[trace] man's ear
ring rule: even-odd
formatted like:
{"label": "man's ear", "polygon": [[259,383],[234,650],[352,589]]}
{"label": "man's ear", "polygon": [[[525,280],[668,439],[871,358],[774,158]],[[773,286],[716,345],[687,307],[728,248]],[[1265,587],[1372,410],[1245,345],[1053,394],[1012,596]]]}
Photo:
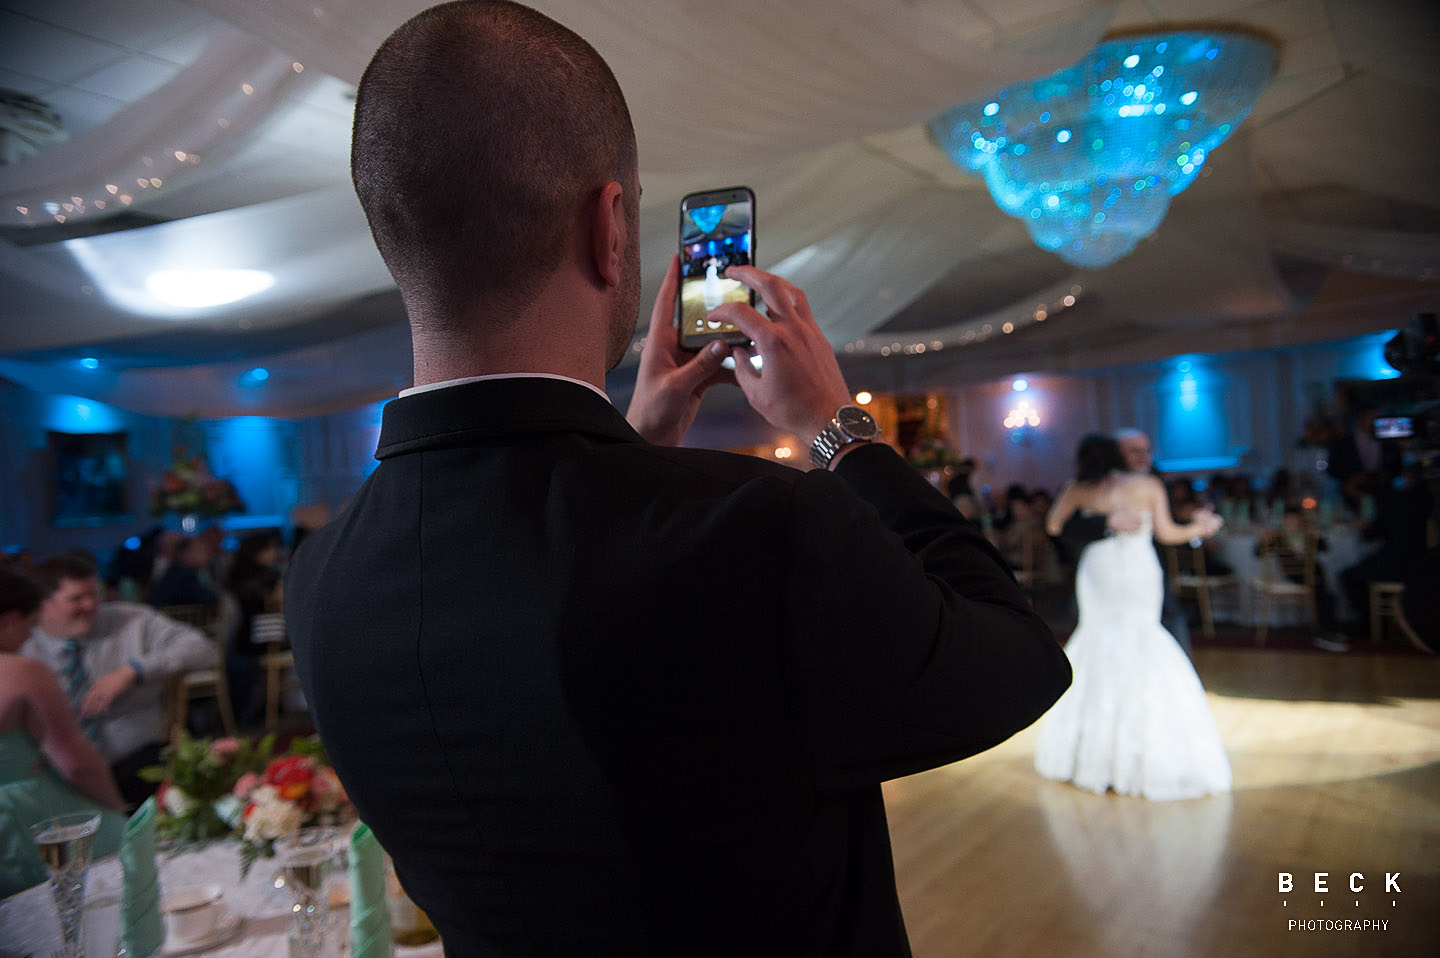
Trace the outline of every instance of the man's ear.
{"label": "man's ear", "polygon": [[594,214],[592,218],[591,253],[597,274],[604,283],[613,287],[620,286],[628,241],[622,184],[612,180],[604,186],[595,200]]}

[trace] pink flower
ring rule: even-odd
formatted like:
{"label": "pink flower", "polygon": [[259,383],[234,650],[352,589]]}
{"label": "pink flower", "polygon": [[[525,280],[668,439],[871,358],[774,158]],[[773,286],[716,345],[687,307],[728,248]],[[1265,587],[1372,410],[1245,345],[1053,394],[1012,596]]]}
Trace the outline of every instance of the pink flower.
{"label": "pink flower", "polygon": [[247,772],[238,779],[232,792],[238,799],[247,800],[256,787],[260,785],[262,781],[261,776],[254,772]]}
{"label": "pink flower", "polygon": [[211,755],[218,761],[225,761],[232,757],[240,750],[241,744],[237,738],[231,737],[225,737],[214,740],[210,746]]}
{"label": "pink flower", "polygon": [[333,769],[323,766],[317,771],[311,787],[318,810],[328,812],[338,810],[348,802],[348,796]]}

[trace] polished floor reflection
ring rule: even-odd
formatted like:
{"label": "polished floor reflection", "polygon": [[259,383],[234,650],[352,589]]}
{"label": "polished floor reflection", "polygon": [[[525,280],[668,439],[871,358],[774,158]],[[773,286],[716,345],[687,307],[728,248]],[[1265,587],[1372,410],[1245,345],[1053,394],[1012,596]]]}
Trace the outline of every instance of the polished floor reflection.
{"label": "polished floor reflection", "polygon": [[[1194,656],[1235,772],[1235,791],[1228,796],[1168,803],[1090,793],[1039,778],[1032,770],[1034,729],[973,760],[886,784],[900,890],[916,958],[959,956],[1127,956],[1440,955],[1440,657],[1203,649]],[[1278,891],[1281,871],[1294,876],[1290,893]],[[1328,891],[1314,892],[1317,871]]]}

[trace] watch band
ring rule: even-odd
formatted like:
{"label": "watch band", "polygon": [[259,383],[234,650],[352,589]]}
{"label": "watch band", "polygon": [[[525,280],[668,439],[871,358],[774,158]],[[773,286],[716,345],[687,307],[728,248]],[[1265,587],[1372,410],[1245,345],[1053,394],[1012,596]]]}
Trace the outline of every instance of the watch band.
{"label": "watch band", "polygon": [[811,446],[809,456],[812,463],[819,468],[828,468],[829,464],[839,450],[851,440],[842,433],[837,422],[833,418],[817,436]]}

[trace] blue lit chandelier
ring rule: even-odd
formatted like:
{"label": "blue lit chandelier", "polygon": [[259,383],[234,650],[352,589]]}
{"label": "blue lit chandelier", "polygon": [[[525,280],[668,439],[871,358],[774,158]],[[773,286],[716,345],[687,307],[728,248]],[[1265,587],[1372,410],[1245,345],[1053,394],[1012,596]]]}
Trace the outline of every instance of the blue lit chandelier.
{"label": "blue lit chandelier", "polygon": [[982,174],[995,201],[1006,213],[1023,220],[1036,244],[1076,266],[1098,269],[1125,256],[1164,219],[1171,199],[1194,181],[1210,152],[1227,138],[1246,117],[1269,82],[1275,66],[1275,47],[1259,37],[1235,32],[1209,31],[1127,36],[1103,41],[1077,64],[1040,79],[1005,88],[982,100],[957,106],[930,121],[930,134],[958,166]]}

